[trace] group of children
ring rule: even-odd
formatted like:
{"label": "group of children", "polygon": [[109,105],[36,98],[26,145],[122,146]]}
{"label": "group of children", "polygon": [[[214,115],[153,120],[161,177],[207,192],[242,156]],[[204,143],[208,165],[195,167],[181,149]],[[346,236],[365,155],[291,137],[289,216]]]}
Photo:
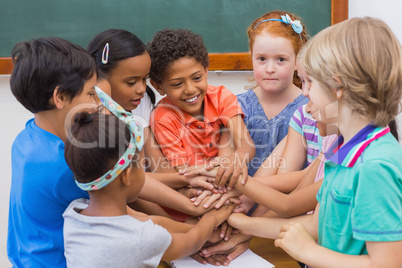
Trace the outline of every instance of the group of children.
{"label": "group of children", "polygon": [[[159,31],[147,45],[129,31],[111,29],[98,34],[88,45],[87,50],[60,38],[48,37],[17,44],[12,51],[14,69],[10,79],[11,90],[19,102],[36,116],[15,139],[12,149],[12,178],[7,249],[9,258],[14,267],[92,267],[107,266],[130,267],[156,267],[161,260],[171,260],[190,255],[199,262],[225,266],[245,250],[252,236],[269,237],[299,262],[316,267],[367,267],[371,266],[400,267],[402,260],[402,150],[387,126],[399,112],[402,95],[402,57],[400,43],[384,22],[369,17],[351,19],[325,29],[308,41],[306,29],[294,14],[273,10],[256,19],[248,28],[249,46],[256,86],[237,97],[223,86],[208,85],[208,54],[201,36],[185,29]],[[155,94],[146,83],[148,78],[156,91],[165,97],[155,106]]]}

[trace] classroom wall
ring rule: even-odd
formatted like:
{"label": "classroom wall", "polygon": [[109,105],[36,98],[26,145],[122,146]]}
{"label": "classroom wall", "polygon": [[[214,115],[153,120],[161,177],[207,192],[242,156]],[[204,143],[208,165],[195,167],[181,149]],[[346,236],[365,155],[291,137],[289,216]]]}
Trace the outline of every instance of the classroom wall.
{"label": "classroom wall", "polygon": [[[0,75],[0,120],[3,129],[0,133],[0,169],[2,173],[2,178],[0,184],[0,267],[9,267],[11,266],[7,259],[6,248],[7,229],[8,207],[11,172],[11,144],[15,137],[24,126],[27,119],[33,116],[16,102],[9,89],[9,75]],[[367,15],[380,18],[387,22],[396,34],[402,43],[402,29],[400,26],[400,10],[402,10],[402,1],[396,0],[349,0],[349,17],[365,16]],[[245,88],[254,85],[248,80],[252,79],[252,72],[209,72],[209,83],[213,85],[223,84],[237,94],[243,92]],[[402,114],[398,115],[399,131],[402,132]]]}

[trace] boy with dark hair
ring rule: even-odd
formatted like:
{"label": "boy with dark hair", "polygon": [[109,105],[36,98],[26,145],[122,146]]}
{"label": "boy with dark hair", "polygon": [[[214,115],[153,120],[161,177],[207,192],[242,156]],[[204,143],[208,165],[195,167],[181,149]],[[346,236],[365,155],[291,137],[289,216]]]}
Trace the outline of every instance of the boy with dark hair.
{"label": "boy with dark hair", "polygon": [[[174,30],[166,29],[158,32],[148,46],[148,51],[152,60],[150,75],[151,83],[158,92],[167,96],[159,102],[152,115],[150,125],[163,152],[170,162],[170,164],[178,170],[193,166],[201,165],[216,157],[223,147],[227,147],[226,153],[220,156],[228,156],[225,163],[221,162],[215,183],[223,188],[229,179],[228,188],[232,188],[234,184],[229,178],[233,177],[237,178],[241,173],[247,174],[247,162],[254,157],[255,151],[254,144],[242,119],[244,115],[235,95],[223,86],[209,86],[207,81],[209,61],[208,53],[201,36],[186,29],[180,29]],[[227,128],[231,139],[229,143],[221,145],[221,128]]]}
{"label": "boy with dark hair", "polygon": [[30,119],[15,140],[12,147],[12,181],[10,193],[8,233],[7,249],[9,259],[14,267],[66,267],[66,261],[64,256],[63,235],[63,213],[72,200],[83,197],[88,197],[87,193],[78,188],[74,182],[73,175],[65,161],[64,154],[64,143],[68,134],[72,115],[80,109],[94,107],[95,103],[95,86],[97,82],[97,71],[95,63],[89,54],[82,48],[65,40],[54,37],[48,37],[19,43],[13,48],[12,53],[14,67],[10,80],[12,93],[21,104],[35,115],[35,119]]}

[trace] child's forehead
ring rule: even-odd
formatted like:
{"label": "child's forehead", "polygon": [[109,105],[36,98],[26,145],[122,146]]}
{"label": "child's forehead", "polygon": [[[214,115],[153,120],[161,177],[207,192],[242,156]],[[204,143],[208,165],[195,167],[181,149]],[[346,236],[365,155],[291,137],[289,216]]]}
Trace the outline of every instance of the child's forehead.
{"label": "child's forehead", "polygon": [[252,47],[252,50],[253,54],[260,54],[264,53],[277,54],[287,54],[296,56],[295,53],[296,55],[293,45],[291,41],[283,37],[273,35],[269,34],[263,34],[257,36]]}
{"label": "child's forehead", "polygon": [[187,74],[192,74],[200,71],[205,70],[201,62],[200,62],[194,57],[186,56],[177,59],[171,62],[167,67],[165,71],[164,78],[165,79],[172,79],[173,77],[180,76]]}

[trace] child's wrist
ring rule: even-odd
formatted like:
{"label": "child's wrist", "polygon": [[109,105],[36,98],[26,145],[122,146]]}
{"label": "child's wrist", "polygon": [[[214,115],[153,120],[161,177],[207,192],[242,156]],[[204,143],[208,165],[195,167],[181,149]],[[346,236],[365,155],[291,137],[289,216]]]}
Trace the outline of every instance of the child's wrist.
{"label": "child's wrist", "polygon": [[205,213],[202,217],[201,219],[208,223],[213,223],[213,227],[216,227],[218,224],[218,220],[216,216],[215,215],[211,215],[211,213]]}

